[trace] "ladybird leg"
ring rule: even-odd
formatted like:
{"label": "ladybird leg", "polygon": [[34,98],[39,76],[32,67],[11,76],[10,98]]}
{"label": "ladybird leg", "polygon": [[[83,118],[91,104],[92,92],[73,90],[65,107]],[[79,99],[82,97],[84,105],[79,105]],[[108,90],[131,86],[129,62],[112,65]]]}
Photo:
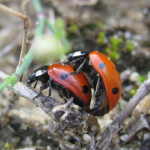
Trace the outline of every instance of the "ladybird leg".
{"label": "ladybird leg", "polygon": [[42,90],[44,90],[46,85],[45,81],[44,83],[42,83],[40,87],[40,91],[38,95],[33,98],[34,99],[38,97],[42,94]]}
{"label": "ladybird leg", "polygon": [[[69,92],[67,88],[63,86],[63,88],[61,90],[61,97],[64,99],[65,103],[67,102],[70,97],[69,96]],[[64,96],[64,94],[62,93],[66,92],[66,96]]]}
{"label": "ladybird leg", "polygon": [[101,78],[99,74],[98,77],[96,87],[95,92],[95,96],[97,96],[99,88],[100,88],[100,80]]}
{"label": "ladybird leg", "polygon": [[49,85],[49,93],[48,97],[51,96],[51,76],[48,81]]}
{"label": "ladybird leg", "polygon": [[68,99],[69,97],[69,92],[67,88],[65,86],[67,97]]}
{"label": "ladybird leg", "polygon": [[38,82],[38,80],[37,80],[34,85],[33,88],[35,89]]}
{"label": "ladybird leg", "polygon": [[69,72],[71,73],[67,73],[66,76],[67,77],[71,75],[76,74],[76,72]]}
{"label": "ladybird leg", "polygon": [[27,85],[29,88],[30,90],[31,86],[31,83],[28,83]]}
{"label": "ladybird leg", "polygon": [[49,93],[47,97],[43,100],[42,99],[42,103],[44,100],[48,100],[46,99],[51,96],[51,76],[48,81],[49,85]]}
{"label": "ladybird leg", "polygon": [[43,93],[40,93],[34,97],[33,100],[41,95]]}
{"label": "ladybird leg", "polygon": [[76,71],[77,74],[80,72],[87,60],[87,59],[88,58],[84,59],[83,63],[80,65]]}
{"label": "ladybird leg", "polygon": [[79,74],[81,71],[81,70],[86,62],[87,60],[87,58],[85,59],[84,60],[82,63],[75,72],[71,72],[65,75],[67,76],[75,74]]}
{"label": "ladybird leg", "polygon": [[82,57],[80,58],[78,58],[74,60],[69,62],[69,61],[63,63],[69,64],[69,65],[73,64],[78,61],[85,58]]}

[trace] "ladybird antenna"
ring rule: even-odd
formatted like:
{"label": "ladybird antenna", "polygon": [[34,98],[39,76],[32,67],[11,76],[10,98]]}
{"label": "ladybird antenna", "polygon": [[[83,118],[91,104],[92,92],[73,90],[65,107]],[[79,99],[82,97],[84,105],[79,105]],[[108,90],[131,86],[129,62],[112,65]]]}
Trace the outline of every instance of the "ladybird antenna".
{"label": "ladybird antenna", "polygon": [[71,73],[67,73],[66,76],[67,77],[74,74],[78,74],[75,72],[69,72]]}
{"label": "ladybird antenna", "polygon": [[98,77],[96,86],[95,93],[96,97],[97,96],[100,86],[100,80],[101,78],[99,74],[97,74]]}

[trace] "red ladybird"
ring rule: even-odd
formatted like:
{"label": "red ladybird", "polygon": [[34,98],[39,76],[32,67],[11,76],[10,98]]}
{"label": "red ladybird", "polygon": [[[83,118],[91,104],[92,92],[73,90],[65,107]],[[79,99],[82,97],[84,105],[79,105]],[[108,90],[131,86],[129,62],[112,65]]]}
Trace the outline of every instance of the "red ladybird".
{"label": "red ladybird", "polygon": [[88,81],[83,73],[67,76],[68,73],[73,72],[74,72],[73,66],[64,65],[60,64],[54,64],[50,66],[49,67],[47,71],[48,74],[53,80],[62,85],[71,91],[82,100],[85,104],[90,105],[91,95],[89,82]]}
{"label": "red ladybird", "polygon": [[[73,64],[76,69],[76,73],[78,73],[82,71],[86,73],[89,76],[90,80],[90,81],[95,92],[95,104],[92,110],[91,109],[91,114],[95,115],[96,116],[102,116],[106,113],[107,113],[115,107],[119,99],[121,94],[122,86],[119,72],[116,70],[116,66],[114,64],[111,60],[101,53],[97,51],[92,51],[94,52],[87,53],[77,52],[69,54],[68,57],[67,64]],[[73,74],[75,73],[70,73]]]}
{"label": "red ladybird", "polygon": [[43,66],[34,71],[28,78],[27,81],[28,86],[31,86],[32,83],[36,81],[34,88],[39,80],[41,83],[40,89],[40,93],[35,97],[38,97],[41,93],[42,95],[42,90],[43,90],[49,87],[49,97],[51,94],[51,88],[52,88],[58,91],[61,97],[67,98],[68,99],[71,97],[75,98],[74,99],[74,103],[80,106],[81,107],[88,106],[90,105],[91,97],[91,91],[90,86],[88,81],[83,73],[76,74],[69,76],[67,76],[68,73],[73,72],[74,72],[74,67],[72,66],[60,64],[59,63],[57,64],[53,64],[49,66]]}

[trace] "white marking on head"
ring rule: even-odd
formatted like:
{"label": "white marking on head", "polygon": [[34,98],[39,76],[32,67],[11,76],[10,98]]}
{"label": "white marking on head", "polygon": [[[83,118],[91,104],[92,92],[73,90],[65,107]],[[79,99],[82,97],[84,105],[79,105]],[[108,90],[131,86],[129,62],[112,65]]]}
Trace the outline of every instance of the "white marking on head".
{"label": "white marking on head", "polygon": [[74,53],[73,56],[73,57],[80,56],[81,55],[81,51],[78,51]]}
{"label": "white marking on head", "polygon": [[44,70],[38,70],[35,75],[37,77],[42,75],[48,71]]}

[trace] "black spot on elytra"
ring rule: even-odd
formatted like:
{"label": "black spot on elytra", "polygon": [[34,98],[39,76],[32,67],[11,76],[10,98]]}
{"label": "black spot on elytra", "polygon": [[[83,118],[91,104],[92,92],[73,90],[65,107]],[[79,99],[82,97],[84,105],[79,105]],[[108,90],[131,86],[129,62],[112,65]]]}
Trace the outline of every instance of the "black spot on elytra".
{"label": "black spot on elytra", "polygon": [[113,94],[117,94],[119,91],[119,89],[117,88],[113,88],[112,91]]}
{"label": "black spot on elytra", "polygon": [[89,89],[89,87],[85,85],[83,87],[83,91],[82,91],[84,94],[88,93]]}
{"label": "black spot on elytra", "polygon": [[63,80],[67,78],[67,74],[66,73],[62,73],[61,76],[61,77]]}
{"label": "black spot on elytra", "polygon": [[98,66],[102,69],[104,69],[106,66],[106,64],[104,63],[102,63]]}

